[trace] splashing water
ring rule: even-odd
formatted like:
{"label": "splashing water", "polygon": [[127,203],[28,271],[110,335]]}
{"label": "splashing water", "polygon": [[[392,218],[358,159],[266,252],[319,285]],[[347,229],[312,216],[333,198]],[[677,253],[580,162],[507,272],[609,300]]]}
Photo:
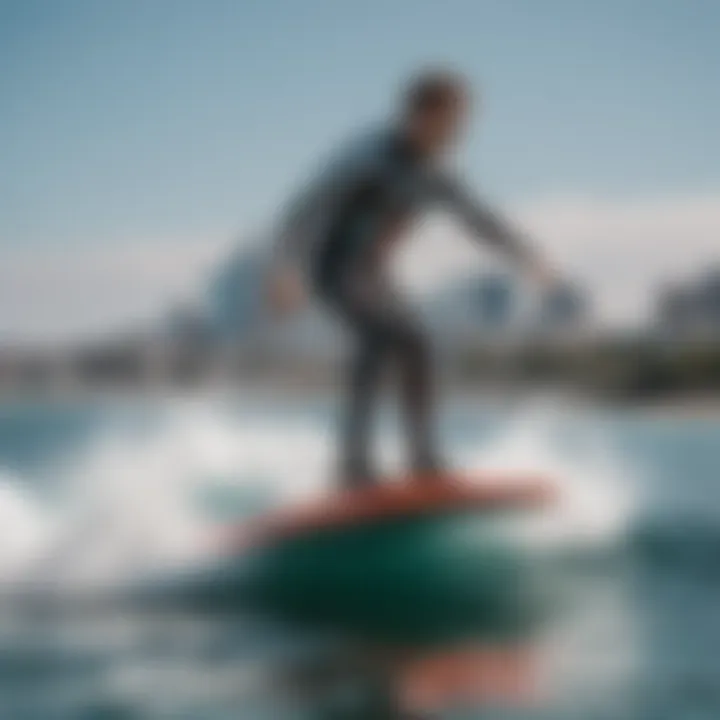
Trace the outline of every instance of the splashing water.
{"label": "splashing water", "polygon": [[536,520],[528,525],[533,541],[550,546],[564,545],[575,549],[608,546],[624,538],[633,518],[636,502],[634,494],[639,470],[619,459],[609,439],[604,435],[596,418],[589,419],[576,410],[570,413],[544,403],[524,413],[520,419],[506,427],[486,446],[467,453],[466,462],[468,466],[507,476],[508,483],[515,476],[545,478],[558,488],[557,501],[549,511],[538,515]]}
{"label": "splashing water", "polygon": [[[204,403],[178,405],[149,432],[108,432],[92,442],[71,462],[59,470],[60,499],[52,508],[41,505],[21,478],[0,478],[0,584],[18,583],[21,578],[64,586],[123,583],[141,574],[160,574],[178,565],[206,561],[216,553],[218,518],[213,516],[213,501],[224,510],[236,503],[239,515],[281,503],[291,503],[329,490],[332,452],[332,423],[319,424],[304,418],[228,415]],[[476,470],[531,474],[550,477],[560,485],[560,501],[551,514],[537,521],[534,538],[546,542],[582,544],[608,542],[620,536],[629,521],[632,504],[626,485],[629,472],[618,464],[595,423],[582,424],[538,409],[502,430],[478,447],[460,449],[458,466]],[[385,454],[399,456],[394,438],[383,442]]]}
{"label": "splashing water", "polygon": [[40,557],[52,533],[52,521],[42,510],[31,495],[21,486],[19,478],[3,472],[0,477],[0,575],[5,581],[17,579]]}

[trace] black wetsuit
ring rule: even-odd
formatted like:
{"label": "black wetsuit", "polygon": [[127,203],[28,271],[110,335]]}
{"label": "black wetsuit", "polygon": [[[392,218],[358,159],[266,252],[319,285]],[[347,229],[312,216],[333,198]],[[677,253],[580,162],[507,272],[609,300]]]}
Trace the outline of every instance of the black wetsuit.
{"label": "black wetsuit", "polygon": [[387,250],[407,221],[432,205],[444,206],[466,222],[475,234],[520,259],[527,255],[526,247],[499,217],[468,195],[456,180],[418,157],[397,131],[387,130],[374,133],[340,153],[291,207],[281,229],[279,246],[283,260],[304,269],[317,294],[352,329],[358,342],[348,378],[350,392],[344,434],[343,475],[359,482],[374,475],[368,463],[368,438],[371,415],[383,370],[392,361],[399,370],[402,403],[407,426],[412,471],[419,473],[435,471],[438,463],[432,427],[432,380],[430,352],[424,332],[412,310],[389,282],[385,273]]}

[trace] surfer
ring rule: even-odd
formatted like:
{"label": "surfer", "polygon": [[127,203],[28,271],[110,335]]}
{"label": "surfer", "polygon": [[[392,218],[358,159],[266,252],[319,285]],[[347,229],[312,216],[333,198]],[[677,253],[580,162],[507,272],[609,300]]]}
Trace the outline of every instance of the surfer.
{"label": "surfer", "polygon": [[343,148],[286,210],[277,233],[277,251],[270,276],[269,300],[278,313],[296,308],[310,290],[352,331],[357,344],[349,369],[348,392],[340,475],[349,487],[371,482],[375,476],[368,450],[371,415],[384,369],[391,362],[397,365],[402,406],[409,447],[411,471],[416,476],[434,476],[443,470],[433,427],[433,387],[429,343],[417,317],[387,276],[389,252],[413,218],[432,205],[443,207],[458,216],[476,236],[494,246],[541,283],[549,277],[542,259],[500,215],[467,192],[460,181],[443,167],[442,160],[460,137],[470,110],[470,92],[463,78],[447,71],[428,71],[416,76],[404,90],[396,119]]}

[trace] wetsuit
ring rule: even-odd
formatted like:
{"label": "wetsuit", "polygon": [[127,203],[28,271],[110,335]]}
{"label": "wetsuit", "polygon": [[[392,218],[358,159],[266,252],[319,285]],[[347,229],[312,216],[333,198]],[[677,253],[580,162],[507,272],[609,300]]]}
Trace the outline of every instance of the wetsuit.
{"label": "wetsuit", "polygon": [[521,261],[529,256],[525,245],[496,214],[468,195],[456,179],[419,158],[399,133],[391,129],[374,132],[345,148],[291,206],[282,223],[278,245],[282,262],[302,269],[318,296],[352,329],[358,343],[350,368],[348,384],[350,390],[344,433],[343,476],[361,481],[374,475],[368,463],[368,441],[370,417],[384,367],[393,360],[399,369],[402,404],[407,427],[412,470],[418,474],[436,471],[438,463],[432,428],[432,379],[429,348],[421,326],[410,308],[389,282],[385,272],[387,251],[409,219],[432,206],[444,207],[460,217],[476,234]]}

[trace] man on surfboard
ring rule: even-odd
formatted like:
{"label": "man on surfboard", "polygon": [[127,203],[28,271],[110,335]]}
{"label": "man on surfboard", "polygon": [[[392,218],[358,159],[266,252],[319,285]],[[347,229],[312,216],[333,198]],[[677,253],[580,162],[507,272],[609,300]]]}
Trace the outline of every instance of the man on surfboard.
{"label": "man on surfboard", "polygon": [[345,420],[341,475],[348,486],[370,483],[376,475],[368,454],[370,420],[383,370],[390,361],[398,367],[402,406],[409,443],[411,472],[416,476],[435,476],[443,470],[433,430],[433,393],[430,355],[425,334],[415,315],[387,278],[388,252],[416,214],[432,205],[443,206],[461,218],[475,235],[494,246],[543,283],[548,275],[539,257],[501,217],[467,192],[460,182],[441,166],[441,160],[460,137],[469,111],[469,91],[463,79],[448,71],[431,71],[420,74],[407,85],[396,120],[342,149],[308,188],[290,206],[279,229],[278,250],[269,281],[270,301],[277,311],[285,312],[297,306],[309,289],[351,329],[358,343],[350,368],[348,405]]}

